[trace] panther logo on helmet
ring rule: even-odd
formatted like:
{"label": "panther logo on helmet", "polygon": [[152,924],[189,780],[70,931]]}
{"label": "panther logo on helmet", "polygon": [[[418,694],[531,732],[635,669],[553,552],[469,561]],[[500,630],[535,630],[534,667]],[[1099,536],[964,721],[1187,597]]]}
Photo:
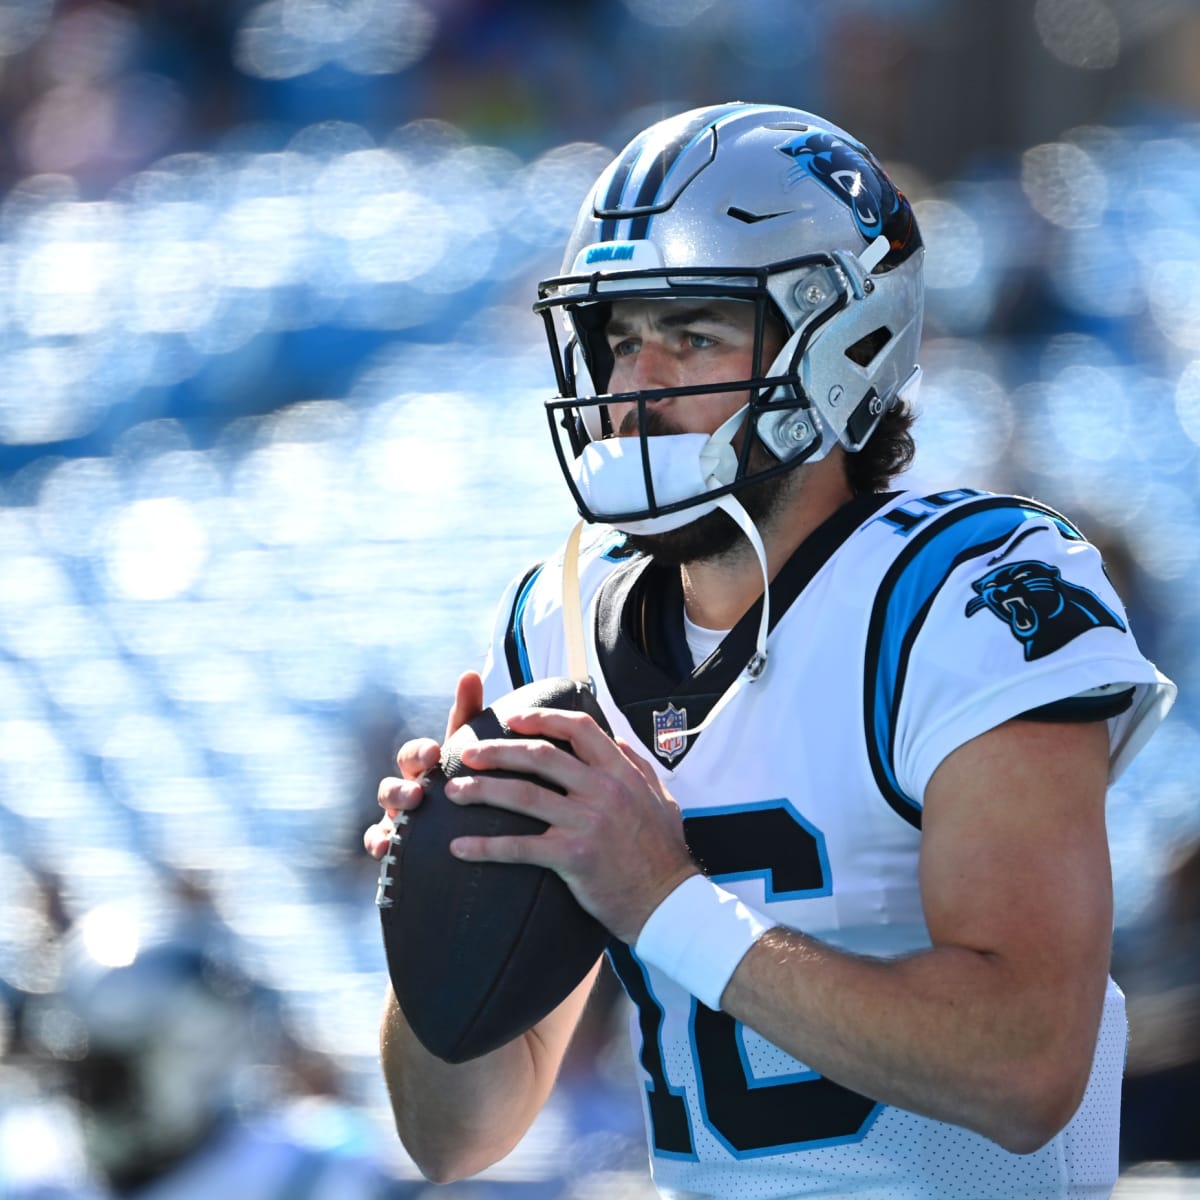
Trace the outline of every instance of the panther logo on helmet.
{"label": "panther logo on helmet", "polygon": [[796,137],[779,147],[779,152],[794,160],[787,184],[794,188],[803,178],[811,177],[850,209],[856,226],[866,240],[871,241],[882,233],[888,238],[893,252],[906,251],[893,261],[899,261],[916,247],[912,245],[915,228],[911,207],[886,174],[864,151],[828,132],[814,131]]}

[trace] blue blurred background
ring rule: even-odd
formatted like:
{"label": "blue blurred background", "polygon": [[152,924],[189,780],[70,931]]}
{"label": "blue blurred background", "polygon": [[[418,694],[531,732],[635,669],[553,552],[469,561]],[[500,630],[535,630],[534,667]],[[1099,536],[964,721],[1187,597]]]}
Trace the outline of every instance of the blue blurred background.
{"label": "blue blurred background", "polygon": [[[86,1036],[61,999],[72,954],[120,965],[141,945],[198,924],[219,928],[239,963],[279,1000],[286,1050],[267,1061],[276,1104],[307,1114],[303,1137],[376,1162],[406,1195],[421,1185],[389,1132],[374,1043],[383,979],[371,863],[359,841],[397,744],[411,733],[440,732],[456,674],[481,660],[500,588],[564,535],[573,517],[550,452],[541,405],[553,382],[540,325],[529,312],[537,279],[554,271],[580,199],[608,158],[641,126],[679,109],[736,98],[812,108],[858,134],[915,202],[928,247],[929,294],[915,487],[969,484],[1031,494],[1067,511],[1104,550],[1144,648],[1182,688],[1177,711],[1110,797],[1117,902],[1116,975],[1129,994],[1133,1027],[1123,1149],[1131,1190],[1154,1160],[1200,1158],[1200,723],[1196,626],[1200,603],[1200,13],[1193,0],[273,0],[260,2],[0,0],[0,1048],[0,1191],[49,1148],[81,1172],[59,1068],[86,1055]],[[619,1036],[621,1001],[608,995],[535,1137],[489,1179],[522,1195],[643,1196],[640,1114]]]}

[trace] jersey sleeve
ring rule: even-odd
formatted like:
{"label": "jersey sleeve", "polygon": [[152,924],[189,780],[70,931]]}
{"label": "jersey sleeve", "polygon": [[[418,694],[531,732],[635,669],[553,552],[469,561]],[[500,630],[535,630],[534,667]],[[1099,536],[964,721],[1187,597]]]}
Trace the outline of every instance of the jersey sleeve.
{"label": "jersey sleeve", "polygon": [[957,747],[1011,718],[1030,716],[1107,720],[1110,739],[1110,777],[1115,781],[1170,708],[1176,689],[1140,652],[1122,604],[1105,573],[1099,552],[1061,518],[1025,512],[1006,537],[973,544],[969,536],[942,548],[922,568],[914,558],[914,576],[901,591],[901,608],[909,604],[907,628],[897,637],[892,760],[895,782],[909,802],[919,807],[927,784],[941,761]]}

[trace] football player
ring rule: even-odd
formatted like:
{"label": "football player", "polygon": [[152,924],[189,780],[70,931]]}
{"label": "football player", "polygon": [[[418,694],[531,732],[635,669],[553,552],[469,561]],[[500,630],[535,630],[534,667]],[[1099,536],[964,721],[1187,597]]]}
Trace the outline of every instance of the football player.
{"label": "football player", "polygon": [[[452,730],[497,696],[537,677],[589,676],[617,738],[609,740],[585,714],[533,710],[510,721],[519,738],[463,751],[468,768],[533,771],[560,789],[477,775],[447,785],[456,802],[496,804],[549,822],[542,837],[462,838],[451,849],[464,861],[533,862],[553,869],[614,936],[610,958],[628,993],[653,1175],[664,1196],[1106,1197],[1115,1183],[1125,1021],[1122,995],[1107,975],[1113,919],[1104,794],[1171,706],[1175,688],[1141,654],[1096,550],[1070,521],[1042,503],[962,486],[928,495],[888,489],[909,462],[923,305],[922,240],[911,206],[867,149],[827,120],[792,108],[736,103],[688,112],[646,129],[606,169],[583,205],[559,276],[542,283],[536,305],[550,333],[559,393],[547,406],[555,449],[588,532],[516,579],[503,601],[485,673],[463,675],[450,716]],[[547,1098],[591,981],[532,1031],[490,1055],[452,1068],[422,1051],[391,1001],[382,1028],[383,1063],[402,1140],[431,1179],[473,1174],[511,1150]],[[408,742],[379,794],[387,817],[364,840],[381,855],[395,816],[420,804],[420,773],[437,761],[436,742]]]}
{"label": "football player", "polygon": [[289,1037],[279,995],[245,971],[227,930],[201,909],[189,907],[167,924],[164,903],[154,914],[164,926],[145,931],[118,904],[92,909],[55,947],[60,968],[57,989],[31,997],[24,1013],[21,1044],[40,1086],[29,1096],[14,1088],[0,1098],[0,1194],[8,1200],[271,1200],[334,1196],[341,1200],[394,1200],[410,1190],[370,1156],[368,1144],[344,1117],[345,1104],[291,1087],[304,1063]]}

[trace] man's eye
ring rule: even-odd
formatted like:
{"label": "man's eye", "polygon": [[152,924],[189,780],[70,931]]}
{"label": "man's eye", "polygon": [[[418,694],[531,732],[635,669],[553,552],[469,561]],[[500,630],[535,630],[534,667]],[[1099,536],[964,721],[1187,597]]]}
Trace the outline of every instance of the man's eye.
{"label": "man's eye", "polygon": [[612,346],[612,352],[615,357],[624,357],[636,352],[639,347],[639,343],[633,339],[625,339],[615,342]]}
{"label": "man's eye", "polygon": [[693,332],[686,335],[688,343],[693,349],[703,349],[708,348],[716,344],[716,339],[700,333]]}

